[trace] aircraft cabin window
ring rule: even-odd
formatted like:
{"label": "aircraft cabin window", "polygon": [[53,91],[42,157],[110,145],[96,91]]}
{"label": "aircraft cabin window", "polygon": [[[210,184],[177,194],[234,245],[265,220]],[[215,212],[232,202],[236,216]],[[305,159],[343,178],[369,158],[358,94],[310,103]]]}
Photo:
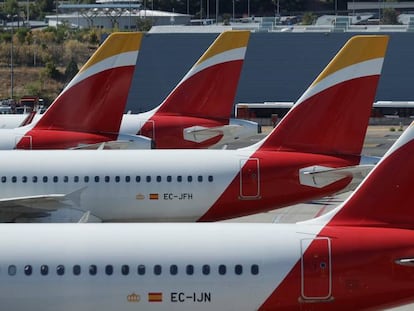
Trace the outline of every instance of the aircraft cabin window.
{"label": "aircraft cabin window", "polygon": [[146,176],[146,181],[147,183],[151,182],[151,176]]}
{"label": "aircraft cabin window", "polygon": [[65,270],[64,265],[58,265],[56,269],[57,275],[61,276],[64,275]]}
{"label": "aircraft cabin window", "polygon": [[189,275],[193,275],[194,273],[194,266],[192,265],[187,265],[186,268],[186,274]]}
{"label": "aircraft cabin window", "polygon": [[53,182],[56,183],[58,182],[58,176],[54,176],[53,178]]}
{"label": "aircraft cabin window", "polygon": [[95,265],[90,265],[89,268],[89,274],[92,275],[96,275],[97,273],[97,266]]}
{"label": "aircraft cabin window", "polygon": [[243,271],[242,265],[238,264],[236,266],[235,264],[235,268],[234,270],[236,275],[241,275]]}
{"label": "aircraft cabin window", "polygon": [[42,183],[47,183],[48,181],[48,177],[47,176],[43,176],[42,180],[44,182]]}
{"label": "aircraft cabin window", "polygon": [[68,176],[64,176],[63,179],[64,183],[68,183],[69,179],[69,177]]}
{"label": "aircraft cabin window", "polygon": [[127,265],[122,265],[121,270],[122,275],[128,275],[129,273],[129,266]]}
{"label": "aircraft cabin window", "polygon": [[44,275],[48,275],[49,269],[47,265],[41,265],[40,270],[41,275],[46,276]]}
{"label": "aircraft cabin window", "polygon": [[28,179],[27,176],[22,176],[22,182],[25,183],[26,183]]}
{"label": "aircraft cabin window", "polygon": [[30,276],[32,273],[32,267],[31,265],[27,265],[24,267],[24,271],[25,275]]}
{"label": "aircraft cabin window", "polygon": [[188,176],[187,179],[188,182],[192,182],[192,176]]}
{"label": "aircraft cabin window", "polygon": [[115,176],[115,182],[118,182],[116,183],[120,182],[120,176]]}
{"label": "aircraft cabin window", "polygon": [[221,275],[225,275],[226,273],[226,266],[224,265],[219,265],[218,270],[219,274]]}
{"label": "aircraft cabin window", "polygon": [[171,182],[172,180],[172,176],[168,175],[170,176],[166,176],[168,177],[166,178],[167,182]]}
{"label": "aircraft cabin window", "polygon": [[94,179],[95,182],[98,183],[100,179],[99,176],[95,176]]}
{"label": "aircraft cabin window", "polygon": [[135,179],[136,182],[139,183],[141,179],[141,177],[140,176],[136,176]]}
{"label": "aircraft cabin window", "polygon": [[110,176],[105,176],[104,180],[105,180],[106,183],[109,183],[110,181]]}
{"label": "aircraft cabin window", "polygon": [[156,179],[157,182],[161,182],[162,179],[161,176],[157,176]]}
{"label": "aircraft cabin window", "polygon": [[8,275],[12,276],[16,275],[17,271],[17,269],[15,265],[9,265],[8,268]]}
{"label": "aircraft cabin window", "polygon": [[35,183],[37,183],[38,179],[38,177],[37,176],[33,176],[32,178],[32,182]]}
{"label": "aircraft cabin window", "polygon": [[81,270],[81,269],[80,265],[74,265],[72,270],[74,275],[78,276],[79,274],[80,276]]}
{"label": "aircraft cabin window", "polygon": [[182,180],[182,176],[178,175],[180,176],[177,176],[177,182],[181,182]]}
{"label": "aircraft cabin window", "polygon": [[111,265],[106,265],[105,267],[105,271],[106,275],[112,275],[113,273],[113,266]]}
{"label": "aircraft cabin window", "polygon": [[203,180],[203,176],[199,175],[197,178],[198,182],[202,182]]}
{"label": "aircraft cabin window", "polygon": [[162,269],[161,265],[154,265],[153,271],[155,275],[160,275],[162,273]]}
{"label": "aircraft cabin window", "polygon": [[145,273],[145,265],[138,265],[138,270],[137,270],[139,275],[144,275]]}
{"label": "aircraft cabin window", "polygon": [[89,176],[84,176],[84,182],[87,183],[89,182]]}
{"label": "aircraft cabin window", "polygon": [[17,178],[18,177],[14,176],[10,179],[12,179],[12,183],[16,183],[17,182]]}
{"label": "aircraft cabin window", "polygon": [[77,183],[79,182],[79,176],[74,176],[74,182]]}
{"label": "aircraft cabin window", "polygon": [[210,266],[208,265],[203,265],[202,267],[202,271],[203,275],[209,275],[210,273]]}
{"label": "aircraft cabin window", "polygon": [[214,176],[210,175],[209,174],[208,179],[209,182],[213,182],[213,177]]}
{"label": "aircraft cabin window", "polygon": [[259,271],[259,266],[257,264],[253,264],[251,267],[251,274],[254,275],[258,275]]}
{"label": "aircraft cabin window", "polygon": [[177,265],[174,264],[170,266],[170,274],[172,275],[176,275],[178,273],[178,269]]}
{"label": "aircraft cabin window", "polygon": [[125,182],[129,183],[131,179],[130,176],[125,176]]}
{"label": "aircraft cabin window", "polygon": [[7,177],[6,176],[2,176],[1,181],[3,183],[5,183],[7,181]]}

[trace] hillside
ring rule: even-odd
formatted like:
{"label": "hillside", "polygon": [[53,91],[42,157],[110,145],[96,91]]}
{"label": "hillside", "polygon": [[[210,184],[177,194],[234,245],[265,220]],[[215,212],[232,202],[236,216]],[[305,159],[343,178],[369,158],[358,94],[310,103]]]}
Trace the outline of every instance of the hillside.
{"label": "hillside", "polygon": [[[15,67],[14,70],[14,89],[13,87],[14,97],[17,99],[25,95],[38,95],[46,99],[52,99],[56,97],[65,84],[52,79],[45,76],[42,72],[45,68],[41,67]],[[2,86],[0,89],[0,99],[11,98],[11,72],[10,68],[4,68],[4,67],[0,69],[0,85]]]}

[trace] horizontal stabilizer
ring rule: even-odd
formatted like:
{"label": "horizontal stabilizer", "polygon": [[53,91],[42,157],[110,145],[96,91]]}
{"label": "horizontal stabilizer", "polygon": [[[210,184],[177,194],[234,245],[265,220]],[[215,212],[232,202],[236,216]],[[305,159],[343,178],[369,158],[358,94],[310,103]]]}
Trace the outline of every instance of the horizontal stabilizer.
{"label": "horizontal stabilizer", "polygon": [[321,166],[313,166],[301,169],[299,172],[299,178],[302,185],[310,186],[311,187],[322,188],[331,184],[344,178],[351,177],[360,181],[361,180],[366,177],[369,172],[373,169],[374,165],[360,165],[347,167],[337,168],[333,168]]}
{"label": "horizontal stabilizer", "polygon": [[209,128],[201,126],[195,126],[184,129],[184,139],[190,141],[200,143],[220,135],[229,136],[234,137],[241,128],[241,126],[237,125],[223,125],[225,126],[213,127]]}

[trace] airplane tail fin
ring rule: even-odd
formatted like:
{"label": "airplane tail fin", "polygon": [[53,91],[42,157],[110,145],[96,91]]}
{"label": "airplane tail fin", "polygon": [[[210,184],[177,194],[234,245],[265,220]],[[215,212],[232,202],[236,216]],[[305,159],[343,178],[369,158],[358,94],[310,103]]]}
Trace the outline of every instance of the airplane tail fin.
{"label": "airplane tail fin", "polygon": [[95,132],[118,133],[126,104],[127,98],[135,67],[143,35],[142,33],[113,33],[108,37],[60,94],[54,101],[35,126],[36,129],[52,129]]}
{"label": "airplane tail fin", "polygon": [[414,150],[414,122],[410,126],[387,152],[377,165],[369,174],[366,178],[343,204],[332,211],[318,218],[308,221],[308,223],[323,223],[332,226],[353,226],[384,227],[414,229],[414,215],[411,197],[413,193],[414,167],[414,162],[413,158]]}
{"label": "airplane tail fin", "polygon": [[331,61],[295,104],[289,112],[276,127],[263,141],[258,143],[260,149],[279,150],[293,150],[307,152],[329,154],[346,154],[359,155],[362,149],[370,114],[374,100],[389,37],[381,35],[375,36],[356,36],[350,39]]}
{"label": "airplane tail fin", "polygon": [[250,34],[250,31],[227,31],[222,33],[218,37],[167,97],[157,109],[156,113],[181,115],[200,116],[207,118],[228,119],[232,110],[242,67]]}

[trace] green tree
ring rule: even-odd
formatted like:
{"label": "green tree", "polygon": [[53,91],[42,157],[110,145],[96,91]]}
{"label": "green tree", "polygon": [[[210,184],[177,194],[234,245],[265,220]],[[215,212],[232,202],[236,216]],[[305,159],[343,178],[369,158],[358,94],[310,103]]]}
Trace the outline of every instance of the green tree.
{"label": "green tree", "polygon": [[394,8],[385,8],[383,11],[383,16],[382,14],[381,22],[382,24],[393,25],[399,24],[398,19],[398,14]]}
{"label": "green tree", "polygon": [[[4,3],[4,11],[6,15],[12,16],[17,15],[19,11],[19,7],[18,2],[17,0],[6,0]],[[10,18],[11,20],[11,17]]]}
{"label": "green tree", "polygon": [[70,62],[68,64],[65,70],[64,76],[66,81],[67,82],[68,82],[77,74],[78,70],[79,70],[76,62],[74,58],[72,57]]}
{"label": "green tree", "polygon": [[305,25],[312,25],[316,19],[316,15],[315,15],[311,12],[306,12],[303,16],[302,20],[302,24]]}

